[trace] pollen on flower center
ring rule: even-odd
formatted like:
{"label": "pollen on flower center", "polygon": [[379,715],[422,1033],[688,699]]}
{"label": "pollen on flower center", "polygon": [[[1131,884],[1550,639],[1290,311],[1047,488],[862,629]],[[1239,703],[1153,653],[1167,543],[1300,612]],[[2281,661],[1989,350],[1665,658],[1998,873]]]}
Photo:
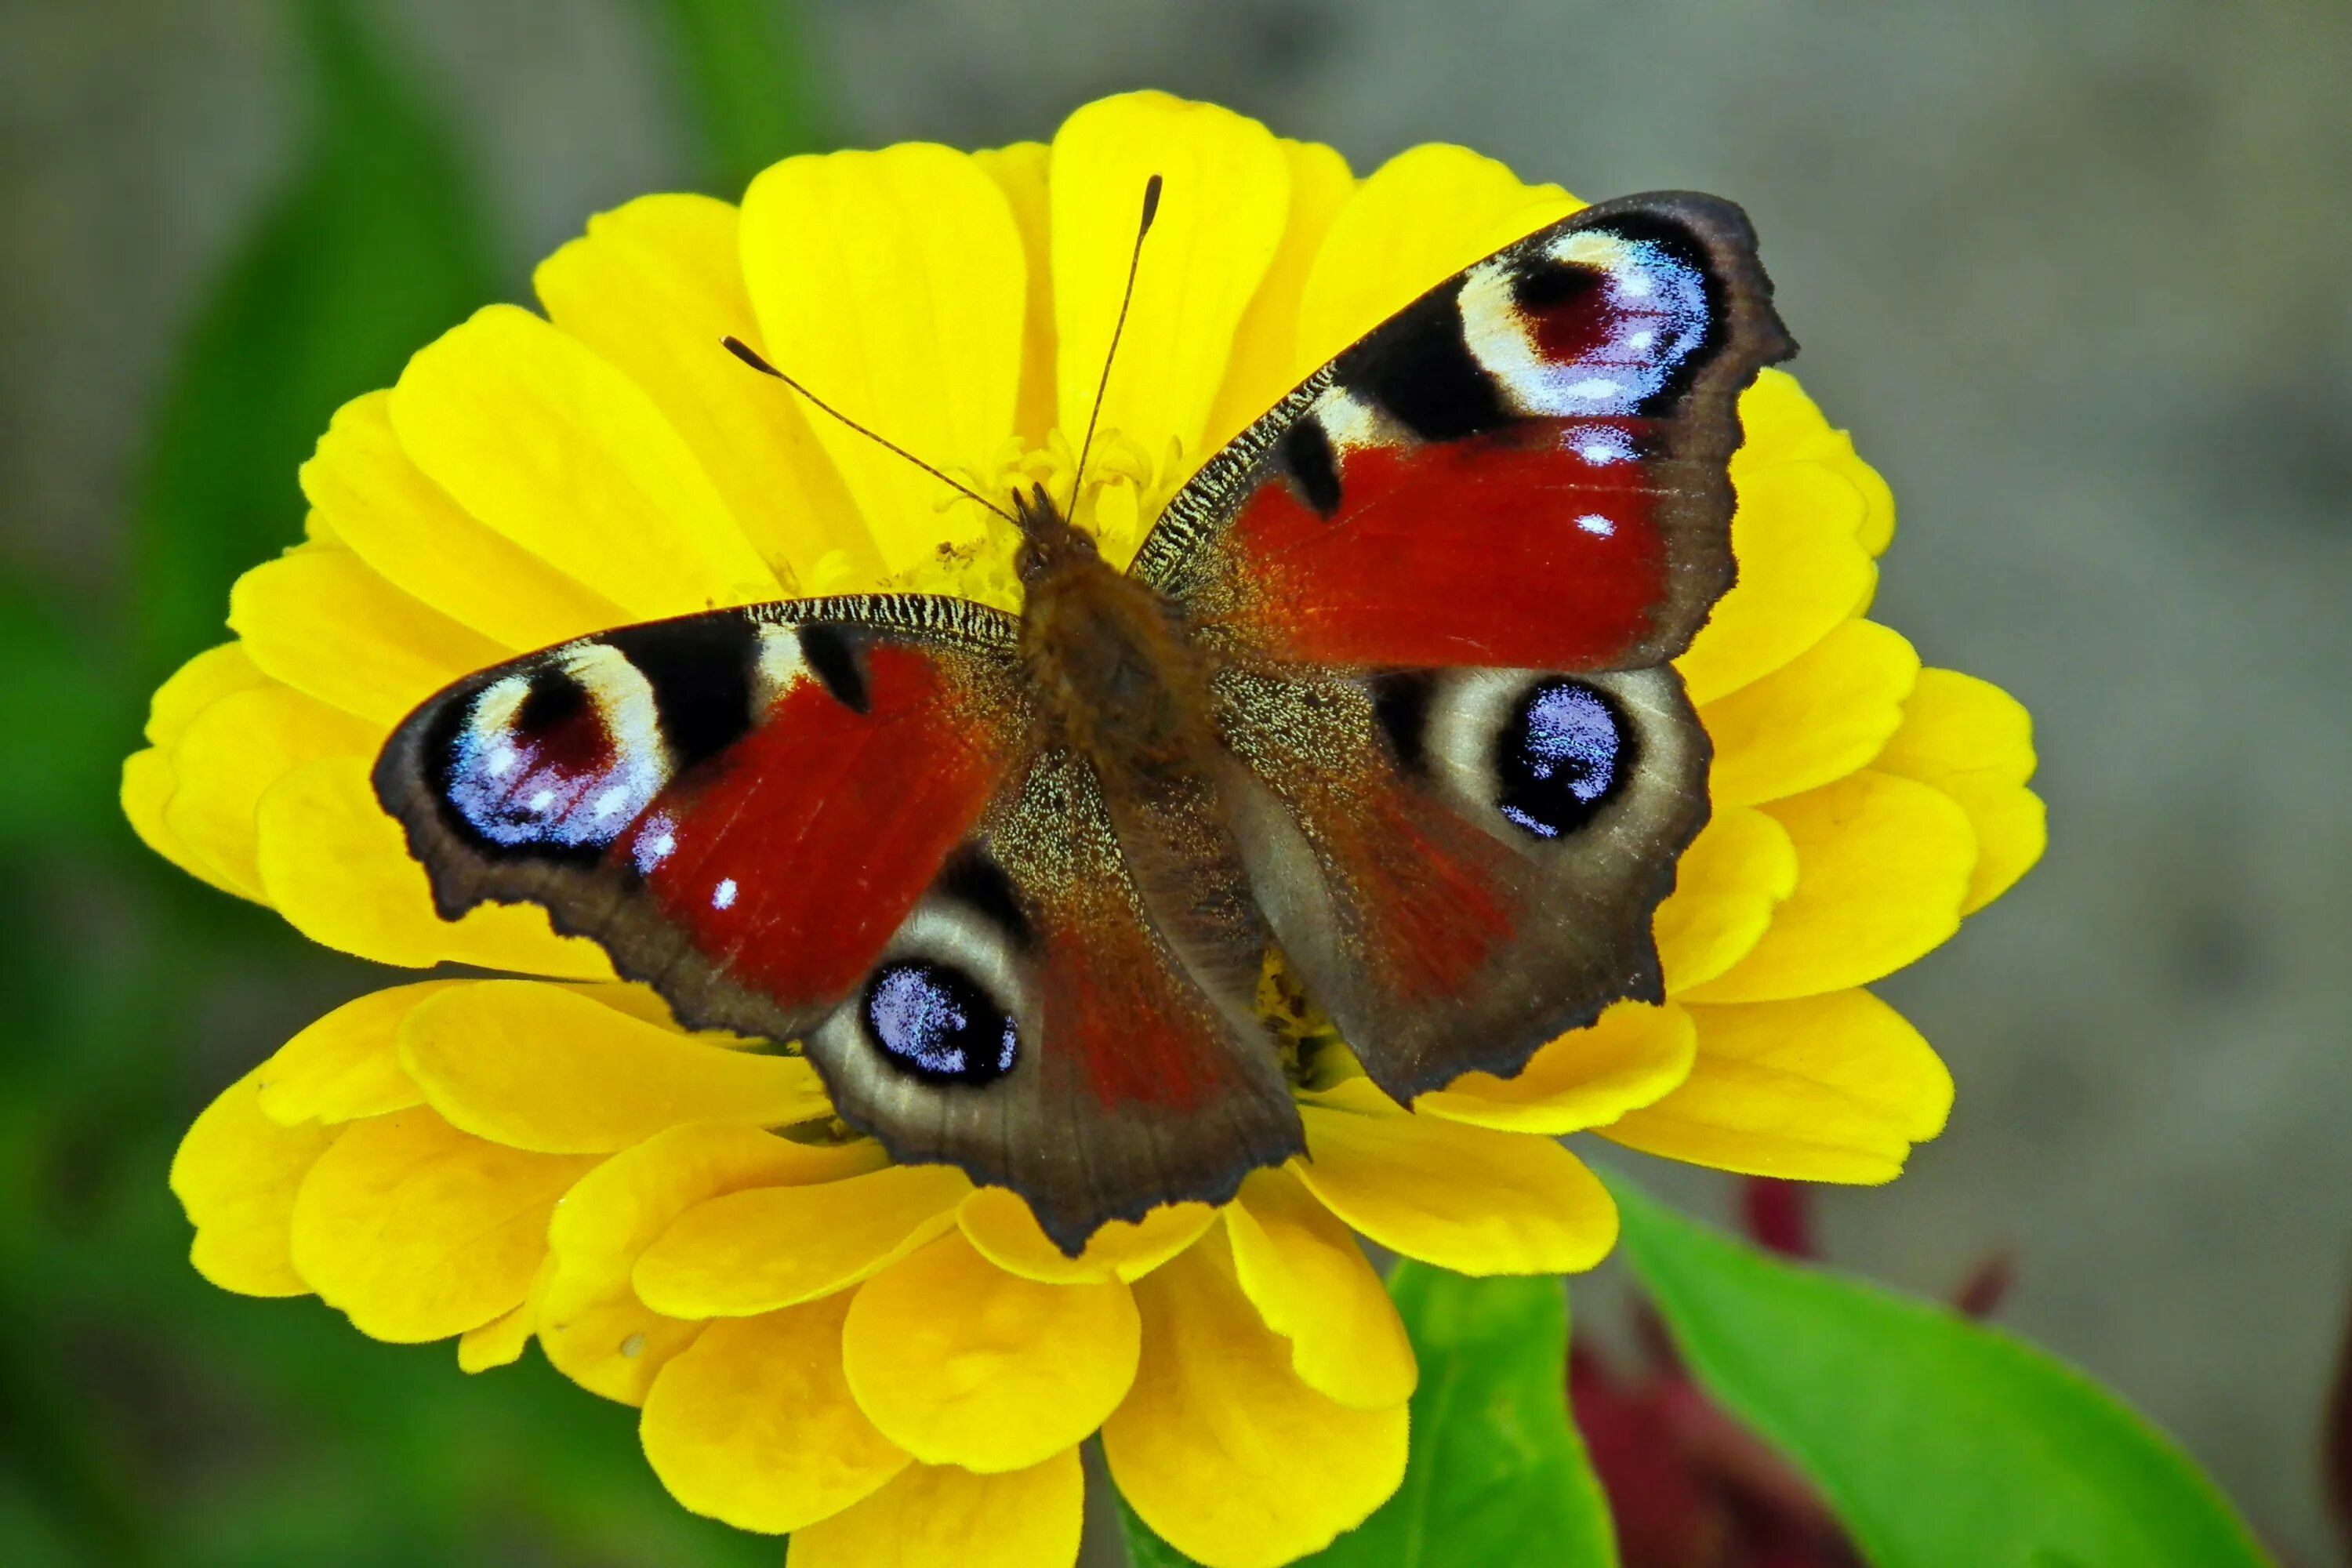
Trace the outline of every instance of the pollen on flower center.
{"label": "pollen on flower center", "polygon": [[[1181,441],[1171,437],[1157,461],[1140,440],[1108,426],[1097,430],[1081,488],[1072,496],[1079,453],[1077,444],[1060,428],[1048,431],[1041,446],[1010,436],[984,467],[955,466],[947,471],[982,497],[1011,499],[1038,485],[1066,510],[1073,522],[1094,536],[1105,560],[1120,566],[1131,558],[1154,520],[1190,472]],[[1017,612],[1023,598],[1013,566],[1019,535],[1006,520],[985,512],[968,497],[946,491],[938,503],[941,539],[936,553],[891,578],[894,590],[951,595]],[[953,536],[974,513],[980,516],[983,531],[959,543]],[[820,584],[814,592],[841,591]]]}

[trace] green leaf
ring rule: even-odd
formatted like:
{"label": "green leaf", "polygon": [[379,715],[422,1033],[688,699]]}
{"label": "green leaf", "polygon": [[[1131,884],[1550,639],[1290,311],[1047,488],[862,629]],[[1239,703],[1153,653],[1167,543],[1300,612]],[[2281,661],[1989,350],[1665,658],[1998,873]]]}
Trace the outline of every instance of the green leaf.
{"label": "green leaf", "polygon": [[142,661],[152,674],[222,638],[226,590],[240,572],[299,539],[303,509],[295,472],[340,403],[394,378],[410,353],[490,297],[493,286],[476,210],[457,159],[349,0],[299,0],[313,119],[297,176],[244,242],[194,321],[157,418],[139,509]]}
{"label": "green leaf", "polygon": [[1779,1262],[1666,1210],[1622,1178],[1612,1177],[1627,1258],[1648,1289],[1694,1373],[1719,1405],[1789,1458],[1821,1489],[1875,1568],[2253,1568],[2269,1561],[2218,1490],[2157,1430],[2076,1371],[2006,1334],[1863,1282]]}
{"label": "green leaf", "polygon": [[[1608,1568],[1617,1563],[1608,1506],[1569,1415],[1566,1395],[1567,1299],[1560,1281],[1553,1278],[1475,1279],[1402,1260],[1388,1282],[1414,1346],[1422,1375],[1412,1403],[1412,1448],[1407,1472],[1397,1494],[1362,1525],[1302,1563],[1334,1568]],[[1188,1568],[1190,1561],[1154,1535],[1121,1501],[1121,1516],[1133,1568]]]}
{"label": "green leaf", "polygon": [[1552,1278],[1475,1279],[1409,1261],[1398,1262],[1389,1284],[1419,1357],[1421,1379],[1412,1402],[1412,1453],[1399,1493],[1361,1526],[1308,1561],[1335,1568],[1498,1568],[1511,1564],[1602,1568],[1617,1562],[1608,1506],[1569,1415],[1566,1394],[1567,1299],[1560,1280]]}
{"label": "green leaf", "polygon": [[795,5],[784,0],[649,0],[667,35],[676,65],[679,96],[700,133],[706,186],[730,200],[738,200],[754,174],[779,159],[821,147],[815,96]]}

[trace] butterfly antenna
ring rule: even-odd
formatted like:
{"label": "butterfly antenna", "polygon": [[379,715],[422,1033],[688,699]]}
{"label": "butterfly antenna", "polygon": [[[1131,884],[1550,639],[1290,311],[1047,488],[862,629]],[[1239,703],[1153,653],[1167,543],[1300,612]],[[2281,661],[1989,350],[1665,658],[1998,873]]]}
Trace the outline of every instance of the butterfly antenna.
{"label": "butterfly antenna", "polygon": [[1140,219],[1135,239],[1119,310],[1107,353],[1074,478],[1070,504],[1075,512],[1113,363],[1131,302],[1139,269],[1141,248],[1154,220],[1162,190],[1162,175],[1155,174],[1149,177],[1144,192]]}
{"label": "butterfly antenna", "polygon": [[738,359],[756,371],[781,381],[806,401],[844,426],[872,441],[1010,522],[1017,521],[1013,514],[930,463],[925,461],[824,401],[800,382],[778,369],[740,339],[730,335],[722,338],[722,345]]}

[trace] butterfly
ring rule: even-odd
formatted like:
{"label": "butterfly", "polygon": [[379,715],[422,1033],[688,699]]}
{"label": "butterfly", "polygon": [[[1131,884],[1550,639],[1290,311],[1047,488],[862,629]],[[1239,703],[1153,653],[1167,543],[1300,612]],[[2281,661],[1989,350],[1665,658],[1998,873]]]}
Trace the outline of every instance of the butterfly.
{"label": "butterfly", "polygon": [[425,701],[388,738],[373,777],[448,920],[482,902],[530,902],[663,995],[684,1025],[801,1044],[845,1122],[906,1163],[947,1163],[1024,1196],[1047,1236],[1074,1255],[1099,1225],[1174,1201],[1226,1199],[1248,1172],[1305,1152],[1290,1061],[1257,1005],[1270,952],[1325,1013],[1375,1084],[1402,1103],[1472,1070],[1515,1075],[1536,1049],[1622,1000],[1663,997],[1650,921],[1707,812],[1708,742],[1671,666],[1733,579],[1727,461],[1740,440],[1736,401],[1762,366],[1791,355],[1745,214],[1714,196],[1666,192],[1599,204],[1526,237],[1437,285],[1316,372],[1196,470],[1119,571],[1041,486],[1013,497],[1021,614],[941,595],[875,594],[752,605],[601,632],[476,673]]}

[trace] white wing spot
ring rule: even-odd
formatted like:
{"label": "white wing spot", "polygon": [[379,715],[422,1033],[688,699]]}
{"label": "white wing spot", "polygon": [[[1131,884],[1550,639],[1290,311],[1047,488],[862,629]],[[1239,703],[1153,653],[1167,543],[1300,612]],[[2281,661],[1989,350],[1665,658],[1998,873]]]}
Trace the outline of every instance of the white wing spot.
{"label": "white wing spot", "polygon": [[551,808],[556,800],[556,794],[551,789],[541,789],[530,797],[527,803],[527,809],[534,814],[543,814]]}
{"label": "white wing spot", "polygon": [[737,900],[738,885],[734,879],[729,878],[720,880],[714,889],[711,899],[712,909],[722,910],[730,909]]}
{"label": "white wing spot", "polygon": [[1576,520],[1576,527],[1588,533],[1603,538],[1612,536],[1615,527],[1611,520],[1602,515],[1595,513],[1582,516]]}

